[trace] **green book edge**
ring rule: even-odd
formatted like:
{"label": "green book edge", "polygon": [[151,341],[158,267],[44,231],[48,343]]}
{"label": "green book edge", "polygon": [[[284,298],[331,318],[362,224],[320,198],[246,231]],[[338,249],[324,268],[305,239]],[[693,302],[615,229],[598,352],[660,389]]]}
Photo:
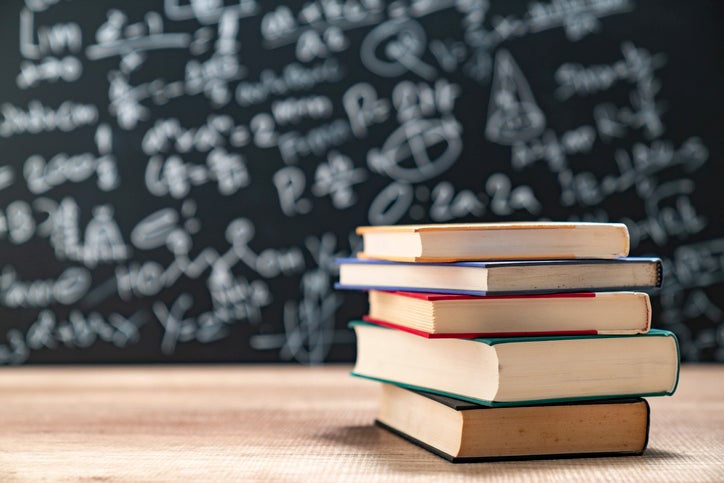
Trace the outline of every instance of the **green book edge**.
{"label": "green book edge", "polygon": [[[355,377],[393,385],[408,389],[427,392],[465,401],[484,406],[491,407],[509,407],[564,403],[583,401],[592,401],[628,398],[638,398],[668,396],[672,395],[676,389],[676,385],[670,392],[668,391],[653,393],[638,393],[618,394],[578,397],[539,399],[516,401],[494,401],[484,400],[442,391],[432,388],[403,383],[361,374],[351,371],[350,374]],[[677,375],[677,385],[678,383],[678,373]]]}
{"label": "green book edge", "polygon": [[[438,390],[432,388],[402,383],[357,373],[353,370],[350,374],[356,377],[394,385],[414,390],[424,391],[491,407],[506,407],[580,401],[627,398],[634,397],[649,397],[670,396],[674,394],[678,387],[680,375],[680,350],[677,337],[673,332],[662,329],[651,329],[646,334],[624,335],[589,335],[555,336],[516,337],[469,339],[469,340],[492,345],[504,343],[580,339],[607,338],[656,337],[673,337],[677,358],[676,375],[673,388],[669,391],[650,393],[633,393],[577,397],[541,399],[509,402],[493,401],[478,399]],[[372,326],[384,330],[396,330],[361,321],[351,321],[347,326],[351,328],[358,325]],[[434,339],[423,339],[427,341],[434,341]],[[412,334],[407,334],[413,337],[419,337]]]}

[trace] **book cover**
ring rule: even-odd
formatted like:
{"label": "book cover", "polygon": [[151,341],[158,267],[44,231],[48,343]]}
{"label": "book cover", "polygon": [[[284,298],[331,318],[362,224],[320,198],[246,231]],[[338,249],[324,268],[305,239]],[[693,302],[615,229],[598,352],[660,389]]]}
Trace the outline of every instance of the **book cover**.
{"label": "book cover", "polygon": [[478,296],[421,292],[395,292],[376,290],[368,290],[369,313],[362,318],[366,321],[407,331],[426,337],[459,337],[463,338],[535,335],[634,334],[648,332],[651,324],[651,306],[648,294],[634,291],[586,292]]}
{"label": "book cover", "polygon": [[341,258],[336,260],[340,273],[336,288],[350,290],[376,290],[418,292],[430,292],[478,296],[491,295],[560,293],[565,292],[650,290],[661,287],[663,279],[661,259],[654,257],[625,257],[616,259],[508,261],[434,263],[420,262],[402,262],[353,258]]}
{"label": "book cover", "polygon": [[563,458],[590,456],[638,455],[643,453],[648,443],[650,410],[645,398],[632,398],[547,404],[506,408],[492,408],[422,391],[415,391],[383,384],[376,424],[429,451],[454,463],[489,461],[512,459]]}
{"label": "book cover", "polygon": [[406,261],[512,260],[604,258],[616,258],[629,255],[629,234],[626,225],[621,223],[553,222],[499,222],[493,223],[427,224],[419,225],[369,226],[357,227],[357,233],[363,237],[363,250],[358,256],[362,258],[371,258]]}
{"label": "book cover", "polygon": [[675,392],[678,381],[680,359],[676,337],[672,332],[656,329],[642,335],[624,335],[513,337],[462,339],[445,338],[427,339],[402,331],[382,327],[360,321],[350,322],[357,335],[357,359],[351,375],[464,400],[477,404],[496,407],[623,397],[669,396]]}

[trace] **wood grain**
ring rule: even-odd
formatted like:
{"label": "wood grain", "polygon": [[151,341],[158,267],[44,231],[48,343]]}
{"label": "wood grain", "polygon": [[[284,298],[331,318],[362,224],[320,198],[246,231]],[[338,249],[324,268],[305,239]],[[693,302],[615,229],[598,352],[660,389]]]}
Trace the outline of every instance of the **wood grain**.
{"label": "wood grain", "polygon": [[214,366],[36,367],[3,368],[0,372],[2,403],[0,439],[0,481],[322,481],[417,481],[421,478],[478,480],[483,476],[500,481],[722,481],[724,477],[724,365],[684,365],[678,392],[673,397],[651,398],[652,424],[648,451],[641,457],[590,458],[453,465],[373,425],[379,385],[348,376],[349,366]]}

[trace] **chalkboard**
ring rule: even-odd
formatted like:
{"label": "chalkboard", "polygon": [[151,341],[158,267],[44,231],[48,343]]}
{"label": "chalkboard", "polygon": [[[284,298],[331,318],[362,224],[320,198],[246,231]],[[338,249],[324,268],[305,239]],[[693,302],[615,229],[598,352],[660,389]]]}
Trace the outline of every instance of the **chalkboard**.
{"label": "chalkboard", "polygon": [[353,232],[356,225],[432,222],[543,220],[622,221],[631,229],[632,254],[661,256],[665,264],[665,287],[653,298],[655,326],[676,331],[685,361],[724,360],[724,219],[722,212],[723,14],[722,4],[711,1],[555,0],[527,1],[447,0],[313,0],[286,3],[251,0],[13,0],[0,5],[0,363],[285,362],[316,363],[353,360],[355,339],[345,323],[365,313],[365,295],[334,291],[336,257],[353,255],[361,243]]}

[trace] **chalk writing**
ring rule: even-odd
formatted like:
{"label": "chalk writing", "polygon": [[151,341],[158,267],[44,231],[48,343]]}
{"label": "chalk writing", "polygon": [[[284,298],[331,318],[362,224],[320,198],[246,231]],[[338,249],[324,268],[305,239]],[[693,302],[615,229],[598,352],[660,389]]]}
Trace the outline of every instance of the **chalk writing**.
{"label": "chalk writing", "polygon": [[116,9],[108,11],[107,20],[98,29],[95,36],[97,43],[87,47],[86,54],[89,60],[97,60],[118,55],[136,55],[140,52],[159,49],[176,49],[188,47],[191,37],[186,33],[165,33],[162,16],[156,12],[148,12],[142,21],[129,25],[127,16],[121,11]]}
{"label": "chalk writing", "polygon": [[98,120],[98,110],[95,105],[78,103],[67,101],[63,102],[55,109],[45,106],[40,101],[31,101],[28,105],[27,111],[5,102],[0,107],[0,136],[7,137],[25,133],[37,134],[43,132],[59,130],[64,132],[68,132],[83,126],[92,125]]}
{"label": "chalk writing", "polygon": [[661,54],[651,55],[647,50],[635,47],[632,43],[628,42],[623,44],[621,48],[624,58],[610,65],[599,65],[584,67],[579,64],[567,63],[560,66],[556,71],[555,76],[559,86],[555,93],[559,99],[566,99],[574,95],[589,95],[607,90],[620,81],[638,82],[645,79],[651,80],[654,71],[664,66],[667,58]]}
{"label": "chalk writing", "polygon": [[22,9],[20,13],[19,24],[20,35],[19,48],[21,54],[28,59],[38,59],[53,54],[57,55],[69,52],[78,52],[82,46],[82,33],[81,28],[76,22],[60,23],[48,27],[42,26],[36,28],[35,21],[35,11],[31,9]]}
{"label": "chalk writing", "polygon": [[158,119],[150,129],[144,135],[141,146],[146,154],[150,155],[169,152],[186,153],[195,151],[200,152],[207,152],[215,148],[220,148],[226,145],[237,147],[245,146],[249,141],[250,136],[249,129],[242,125],[236,125],[230,116],[220,115],[211,115],[204,124],[196,128],[183,128],[178,119]]}
{"label": "chalk writing", "polygon": [[327,163],[318,165],[315,174],[315,183],[311,191],[317,196],[322,196],[329,195],[335,208],[340,209],[345,209],[355,204],[356,200],[356,196],[352,189],[353,185],[363,182],[366,178],[366,174],[365,170],[358,168],[354,168],[354,164],[350,158],[334,151],[329,153]]}
{"label": "chalk writing", "polygon": [[625,222],[633,254],[662,256],[666,282],[654,300],[654,325],[676,331],[686,360],[724,360],[722,233],[718,217],[721,146],[715,120],[721,104],[721,77],[712,58],[718,35],[711,7],[612,0],[543,0],[503,2],[484,0],[309,0],[297,3],[250,0],[156,0],[149,2],[54,0],[11,0],[0,18],[0,30],[7,34],[0,50],[7,64],[0,79],[0,242],[4,257],[0,272],[0,364],[88,359],[107,351],[122,360],[294,361],[309,364],[351,359],[354,339],[345,319],[364,315],[364,295],[335,291],[336,257],[352,256],[362,249],[356,225],[546,219]]}
{"label": "chalk writing", "polygon": [[425,63],[420,57],[428,45],[425,31],[418,22],[408,19],[394,19],[380,25],[370,32],[362,44],[360,53],[363,63],[374,73],[387,77],[395,77],[407,72],[412,72],[428,80],[432,80],[436,74],[435,68]]}
{"label": "chalk writing", "polygon": [[146,171],[146,186],[151,194],[158,196],[170,195],[175,198],[185,198],[192,186],[202,185],[208,182],[216,182],[220,193],[224,195],[230,195],[249,184],[250,178],[242,156],[226,152],[223,148],[216,148],[208,154],[206,166],[186,164],[179,156],[171,156],[164,160],[158,156],[151,157],[148,163]]}
{"label": "chalk writing", "polygon": [[68,82],[72,82],[80,78],[83,70],[82,64],[78,58],[73,56],[67,56],[62,58],[49,57],[36,64],[25,61],[20,64],[20,72],[16,79],[17,86],[22,89],[26,89],[37,85],[44,81],[53,82],[60,80]]}
{"label": "chalk writing", "polygon": [[56,304],[70,305],[81,299],[87,292],[90,287],[91,279],[90,273],[87,269],[71,267],[67,269],[55,280],[39,280],[27,282],[18,279],[16,271],[11,266],[5,266],[0,274],[0,304],[9,307],[44,307]]}
{"label": "chalk writing", "polygon": [[345,50],[349,44],[343,31],[375,24],[381,20],[382,2],[377,0],[327,1],[318,0],[305,3],[296,15],[288,6],[283,5],[264,15],[261,20],[261,34],[268,48],[273,49],[295,42],[297,57],[303,61],[307,61]]}
{"label": "chalk writing", "polygon": [[265,102],[271,97],[277,95],[287,95],[295,92],[309,90],[320,84],[334,83],[342,78],[344,74],[342,68],[336,59],[328,59],[307,66],[296,63],[292,63],[284,67],[279,75],[270,69],[265,69],[260,73],[258,81],[250,81],[240,82],[235,91],[235,100],[240,106],[244,107]]}
{"label": "chalk writing", "polygon": [[[457,160],[462,148],[460,123],[451,115],[459,92],[459,87],[440,80],[433,87],[422,83],[416,85],[404,80],[393,89],[393,103],[397,112],[397,117],[401,124],[388,138],[380,150],[372,150],[368,152],[368,164],[372,170],[402,181],[417,182],[431,178],[445,171]],[[444,151],[437,156],[431,155],[440,145],[444,146]],[[439,118],[425,119],[437,115],[441,116]]]}
{"label": "chalk writing", "polygon": [[545,117],[536,103],[526,80],[510,54],[505,50],[499,50],[495,60],[495,67],[491,90],[485,133],[489,140],[502,144],[510,144],[517,141],[526,141],[538,135],[545,128]]}
{"label": "chalk writing", "polygon": [[43,349],[57,350],[60,345],[71,348],[86,348],[92,345],[97,341],[101,341],[109,343],[116,347],[121,348],[137,343],[140,338],[140,327],[146,322],[142,314],[136,313],[129,318],[117,313],[112,313],[105,317],[97,313],[84,314],[76,310],[71,311],[67,320],[58,320],[53,312],[47,310],[43,310],[25,333],[15,329],[8,331],[7,335],[8,345],[0,345],[0,363],[20,364],[27,361],[32,351]]}
{"label": "chalk writing", "polygon": [[[293,360],[309,364],[320,363],[324,361],[334,343],[348,343],[352,341],[350,332],[335,330],[335,314],[342,302],[341,295],[332,289],[332,279],[337,273],[334,260],[350,253],[337,251],[337,241],[333,234],[327,233],[318,238],[309,236],[305,244],[315,261],[317,268],[307,272],[302,277],[300,291],[302,299],[298,301],[290,300],[284,304],[284,334],[261,334],[253,336],[250,340],[251,346],[258,350],[278,349],[282,360]],[[357,251],[357,245],[352,244],[353,253]]]}
{"label": "chalk writing", "polygon": [[457,191],[450,182],[444,181],[435,185],[431,191],[421,185],[415,189],[412,185],[402,182],[393,182],[380,192],[371,203],[368,213],[368,218],[372,224],[378,225],[397,224],[407,213],[415,220],[429,218],[437,222],[447,222],[469,216],[482,216],[489,211],[499,216],[509,215],[515,212],[523,211],[536,216],[542,208],[531,187],[526,185],[514,186],[508,176],[502,173],[494,173],[484,182],[482,191],[464,190]]}
{"label": "chalk writing", "polygon": [[365,83],[359,83],[352,86],[344,93],[343,100],[343,105],[349,121],[352,132],[358,138],[363,138],[367,136],[368,128],[374,124],[381,123],[388,119],[390,110],[389,101],[385,99],[380,99],[375,89],[372,85]]}
{"label": "chalk writing", "polygon": [[0,166],[0,191],[4,189],[13,185],[15,181],[15,174],[12,166]]}
{"label": "chalk writing", "polygon": [[80,182],[94,175],[97,177],[97,186],[104,191],[108,191],[117,187],[119,183],[117,167],[114,158],[107,156],[97,157],[90,153],[86,153],[75,155],[68,155],[64,153],[59,153],[47,161],[41,156],[35,154],[26,160],[23,169],[23,173],[28,185],[28,189],[35,194],[40,194],[66,182]]}
{"label": "chalk writing", "polygon": [[277,144],[282,158],[287,164],[295,164],[303,157],[316,156],[322,156],[330,150],[343,144],[352,137],[351,128],[346,119],[336,119],[327,123],[319,125],[304,133],[292,131],[278,135],[278,142],[276,133],[268,129],[273,129],[268,123],[257,123],[256,128],[252,126],[259,147],[267,147],[266,142]]}
{"label": "chalk writing", "polygon": [[590,33],[596,32],[600,27],[599,18],[607,16],[627,12],[633,8],[633,4],[628,0],[603,1],[593,0],[580,2],[565,0],[554,0],[549,3],[535,2],[529,5],[527,24],[531,31],[536,32],[558,26],[563,26],[568,38],[573,41],[579,40]]}
{"label": "chalk writing", "polygon": [[16,244],[21,244],[30,240],[35,233],[36,225],[31,206],[26,201],[18,200],[9,204],[4,211],[0,211],[0,234],[8,238],[11,243]]}
{"label": "chalk writing", "polygon": [[201,0],[164,0],[164,12],[169,19],[176,20],[183,20],[196,19],[203,23],[216,23],[224,14],[232,14],[239,17],[251,16],[257,12],[258,8],[257,2],[253,0],[235,0],[232,2]]}

